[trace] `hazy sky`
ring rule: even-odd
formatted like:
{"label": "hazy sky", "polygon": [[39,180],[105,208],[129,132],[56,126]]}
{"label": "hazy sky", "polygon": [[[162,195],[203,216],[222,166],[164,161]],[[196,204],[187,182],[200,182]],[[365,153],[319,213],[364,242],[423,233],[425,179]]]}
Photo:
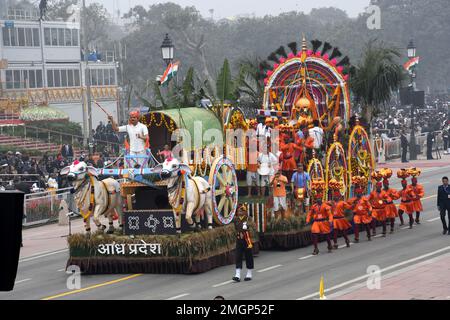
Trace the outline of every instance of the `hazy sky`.
{"label": "hazy sky", "polygon": [[[333,6],[345,10],[350,17],[355,17],[360,13],[368,6],[370,0],[277,0],[174,0],[170,1],[183,6],[189,6],[193,5],[206,17],[211,17],[210,9],[214,9],[214,19],[226,18],[241,14],[254,14],[257,16],[263,16],[267,14],[277,15],[282,12],[293,11],[302,11],[308,14],[312,8],[325,7]],[[167,1],[145,0],[87,0],[88,3],[93,2],[101,2],[111,12],[120,9],[122,14],[128,11],[129,8],[139,4],[147,8],[152,4],[161,3]]]}

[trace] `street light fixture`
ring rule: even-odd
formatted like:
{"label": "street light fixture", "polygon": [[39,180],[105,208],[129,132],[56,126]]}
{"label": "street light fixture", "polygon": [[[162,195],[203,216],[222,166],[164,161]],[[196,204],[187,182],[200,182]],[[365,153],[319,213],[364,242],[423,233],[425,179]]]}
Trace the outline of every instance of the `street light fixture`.
{"label": "street light fixture", "polygon": [[408,52],[408,58],[410,58],[411,59],[416,57],[416,47],[413,40],[411,39],[407,48]]}
{"label": "street light fixture", "polygon": [[[410,92],[411,114],[411,123],[410,146],[410,160],[417,160],[417,149],[415,133],[415,103],[414,99],[415,83],[414,83],[416,76],[415,69],[414,65],[410,71],[409,70],[410,76]],[[416,47],[412,38],[408,45],[407,49],[408,59],[412,59],[416,57]]]}
{"label": "street light fixture", "polygon": [[166,34],[162,44],[161,47],[162,58],[166,63],[168,65],[173,61],[174,55],[174,46],[171,39],[170,39],[168,34]]}

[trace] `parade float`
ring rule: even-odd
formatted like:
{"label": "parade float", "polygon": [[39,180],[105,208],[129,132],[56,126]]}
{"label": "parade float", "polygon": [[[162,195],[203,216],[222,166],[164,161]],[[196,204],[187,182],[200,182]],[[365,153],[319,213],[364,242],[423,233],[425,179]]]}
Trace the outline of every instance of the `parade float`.
{"label": "parade float", "polygon": [[[321,146],[310,151],[303,161],[311,180],[309,187],[310,191],[316,181],[325,181],[324,201],[330,200],[335,186],[339,186],[338,191],[347,199],[354,195],[352,181],[356,177],[364,177],[369,181],[375,166],[374,159],[368,133],[357,119],[351,126],[351,105],[349,87],[349,74],[350,66],[348,57],[342,57],[340,50],[318,40],[310,41],[313,47],[309,48],[304,37],[299,51],[295,42],[289,44],[290,53],[282,46],[268,57],[261,65],[265,73],[265,87],[263,113],[268,114],[283,112],[283,116],[288,118],[288,123],[295,131],[312,128],[315,122],[324,132],[324,138]],[[306,246],[311,244],[310,226],[305,226],[305,217],[290,217],[270,221],[259,227],[260,237],[260,249],[276,249],[287,250]],[[269,221],[271,207],[270,199],[262,199],[255,205],[265,211],[264,218]],[[366,187],[366,193],[370,192],[371,187],[370,182]],[[311,206],[314,201],[311,196]]]}
{"label": "parade float", "polygon": [[[147,150],[146,161],[149,165],[138,169],[130,167],[122,169],[100,169],[96,174],[97,178],[111,177],[121,179],[120,192],[123,204],[123,212],[115,218],[123,222],[122,228],[111,234],[104,234],[102,230],[90,235],[78,234],[69,237],[70,257],[67,265],[78,265],[82,272],[89,274],[163,273],[167,274],[176,273],[185,274],[205,272],[216,267],[233,264],[236,236],[233,221],[237,209],[239,193],[237,172],[236,168],[244,169],[245,161],[235,165],[237,159],[244,155],[243,147],[237,150],[231,146],[225,148],[217,146],[195,145],[193,141],[183,140],[188,136],[195,137],[199,133],[194,131],[198,129],[203,137],[207,130],[212,129],[222,137],[225,129],[232,125],[239,125],[238,120],[245,123],[241,109],[228,106],[224,109],[223,126],[215,110],[196,108],[171,109],[157,112],[151,112],[141,117],[140,121],[148,127],[152,151]],[[168,144],[174,149],[177,142],[182,144],[182,163],[175,159],[159,160],[154,154]],[[254,253],[258,252],[258,235],[253,224],[250,224],[250,231],[254,245]],[[180,134],[178,141],[172,141],[172,134],[179,129],[185,129],[189,135]],[[192,207],[189,194],[198,194],[197,203]],[[123,158],[126,163],[134,157],[125,154]],[[195,218],[195,227],[194,231],[188,223]],[[92,180],[92,174],[85,177]],[[80,169],[72,169],[78,174]]]}
{"label": "parade float", "polygon": [[[258,119],[246,119],[244,112],[238,106],[222,105],[217,106],[168,109],[151,112],[142,116],[140,121],[147,126],[152,141],[145,157],[149,166],[137,169],[130,166],[131,157],[125,153],[123,159],[128,165],[123,169],[103,168],[98,173],[98,178],[114,177],[121,180],[120,191],[124,209],[119,218],[124,226],[112,234],[95,233],[88,237],[82,234],[69,237],[70,255],[68,265],[78,265],[84,273],[201,273],[216,267],[234,264],[235,229],[232,224],[238,205],[246,205],[251,218],[251,233],[255,250],[288,250],[308,246],[312,243],[310,225],[306,225],[306,211],[315,199],[306,204],[305,215],[295,215],[290,207],[282,218],[273,218],[273,197],[270,193],[259,196],[247,193],[246,175],[249,165],[250,144],[247,132],[257,127]],[[311,178],[308,188],[312,191],[319,184],[324,184],[324,202],[329,200],[338,191],[346,199],[354,197],[355,180],[365,180],[366,194],[371,190],[371,179],[375,164],[368,133],[358,120],[352,122],[349,86],[349,59],[342,56],[340,50],[318,40],[311,41],[311,50],[304,38],[297,52],[297,43],[289,43],[290,53],[282,46],[260,65],[265,77],[264,103],[257,115],[273,124],[283,135],[291,138],[300,130],[307,130],[317,126],[324,131],[323,143],[317,148],[305,146],[300,158]],[[181,143],[182,151],[177,161],[157,159],[156,153],[167,145],[174,151]],[[190,193],[199,194],[196,209],[192,211]],[[290,203],[307,200],[307,195],[299,193]],[[227,135],[229,130],[242,131],[243,135]],[[181,130],[185,132],[173,140],[173,134]],[[218,133],[220,143],[214,143]],[[204,207],[198,209],[198,203],[202,203]],[[192,231],[194,222],[198,230]]]}

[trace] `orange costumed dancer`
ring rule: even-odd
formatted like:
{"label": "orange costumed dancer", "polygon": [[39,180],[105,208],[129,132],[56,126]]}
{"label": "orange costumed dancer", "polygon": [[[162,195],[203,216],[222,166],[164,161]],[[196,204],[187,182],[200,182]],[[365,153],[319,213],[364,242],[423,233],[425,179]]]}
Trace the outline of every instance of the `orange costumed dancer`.
{"label": "orange costumed dancer", "polygon": [[402,179],[401,184],[402,182],[402,189],[398,192],[400,196],[401,201],[398,212],[401,223],[400,226],[404,225],[403,213],[407,213],[409,217],[409,221],[410,229],[412,229],[414,221],[413,216],[413,201],[416,196],[413,190],[408,185],[406,178],[410,176],[406,169],[402,169],[397,172],[397,176]]}
{"label": "orange costumed dancer", "polygon": [[282,156],[283,161],[282,162],[282,170],[285,175],[290,179],[293,173],[297,168],[297,164],[294,157],[296,149],[297,150],[301,150],[302,148],[298,146],[294,143],[290,139],[289,137],[285,137],[285,143],[281,146]]}
{"label": "orange costumed dancer", "polygon": [[353,207],[349,203],[344,200],[342,194],[338,189],[333,192],[333,201],[328,203],[332,206],[333,216],[333,241],[334,243],[333,248],[338,250],[337,238],[340,232],[341,232],[346,243],[347,247],[350,247],[350,241],[347,235],[349,229],[353,226],[347,221],[345,213],[351,209]]}
{"label": "orange costumed dancer", "polygon": [[361,224],[365,226],[367,234],[368,241],[371,241],[370,224],[371,226],[372,220],[371,214],[372,208],[367,196],[363,196],[364,191],[367,184],[367,179],[364,177],[354,177],[354,179],[352,182],[355,186],[355,195],[357,196],[349,201],[352,205],[352,209],[354,214],[354,223],[355,243],[359,243],[359,229]]}
{"label": "orange costumed dancer", "polygon": [[313,153],[314,145],[314,138],[310,136],[306,127],[303,131],[304,138],[299,138],[297,144],[301,149],[300,159],[300,163],[305,164],[307,164],[312,157]]}
{"label": "orange costumed dancer", "polygon": [[412,202],[412,207],[414,212],[416,212],[416,218],[415,222],[420,225],[420,214],[423,210],[423,206],[421,200],[424,196],[425,194],[424,187],[420,184],[418,184],[417,178],[420,174],[421,173],[420,169],[413,168],[408,170],[410,173],[412,177],[412,183],[409,187],[411,188],[415,195],[415,196]]}
{"label": "orange costumed dancer", "polygon": [[392,170],[388,169],[384,169],[386,173],[382,176],[384,176],[383,184],[386,195],[385,203],[386,205],[385,209],[386,213],[386,217],[389,222],[391,227],[390,232],[391,234],[394,233],[395,219],[398,215],[397,209],[395,203],[394,205],[394,200],[398,200],[400,197],[399,193],[394,189],[389,187],[389,179],[392,175]]}
{"label": "orange costumed dancer", "polygon": [[372,229],[373,233],[372,236],[376,236],[376,221],[379,221],[382,225],[383,230],[382,235],[384,238],[386,235],[386,206],[385,202],[387,198],[386,194],[382,188],[382,182],[377,182],[374,190],[370,193],[369,198],[370,203],[372,207],[372,219],[373,217],[372,225]]}
{"label": "orange costumed dancer", "polygon": [[312,188],[316,202],[311,208],[307,216],[306,223],[309,224],[312,220],[312,225],[311,230],[314,247],[313,255],[319,255],[318,242],[319,235],[325,235],[328,245],[328,251],[332,253],[332,248],[330,236],[331,230],[331,225],[333,222],[333,217],[332,210],[331,206],[326,203],[323,203],[324,190],[325,182],[323,181],[314,181],[312,184]]}

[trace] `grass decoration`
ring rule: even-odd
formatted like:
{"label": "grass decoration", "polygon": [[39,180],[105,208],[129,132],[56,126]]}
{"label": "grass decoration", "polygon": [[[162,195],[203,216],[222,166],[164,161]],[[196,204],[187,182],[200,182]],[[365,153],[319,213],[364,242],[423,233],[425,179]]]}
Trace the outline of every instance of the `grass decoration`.
{"label": "grass decoration", "polygon": [[296,217],[297,216],[292,216],[286,219],[273,219],[268,223],[267,228],[267,233],[286,232],[294,232],[301,231],[305,229],[306,221],[306,216]]}
{"label": "grass decoration", "polygon": [[[161,255],[155,256],[125,255],[129,257],[144,257],[148,259],[157,258],[183,258],[191,260],[205,258],[225,252],[231,251],[235,249],[236,237],[236,231],[232,224],[227,226],[214,228],[213,230],[206,230],[194,233],[188,233],[180,235],[150,235],[130,237],[116,234],[114,235],[109,235],[101,233],[95,233],[88,238],[83,234],[76,234],[69,237],[68,241],[71,257],[111,257],[97,252],[98,246],[102,244],[110,244],[114,242],[117,244],[139,244],[142,240],[149,244],[161,244]],[[258,238],[255,225],[251,222],[250,227],[253,242],[258,242]]]}

